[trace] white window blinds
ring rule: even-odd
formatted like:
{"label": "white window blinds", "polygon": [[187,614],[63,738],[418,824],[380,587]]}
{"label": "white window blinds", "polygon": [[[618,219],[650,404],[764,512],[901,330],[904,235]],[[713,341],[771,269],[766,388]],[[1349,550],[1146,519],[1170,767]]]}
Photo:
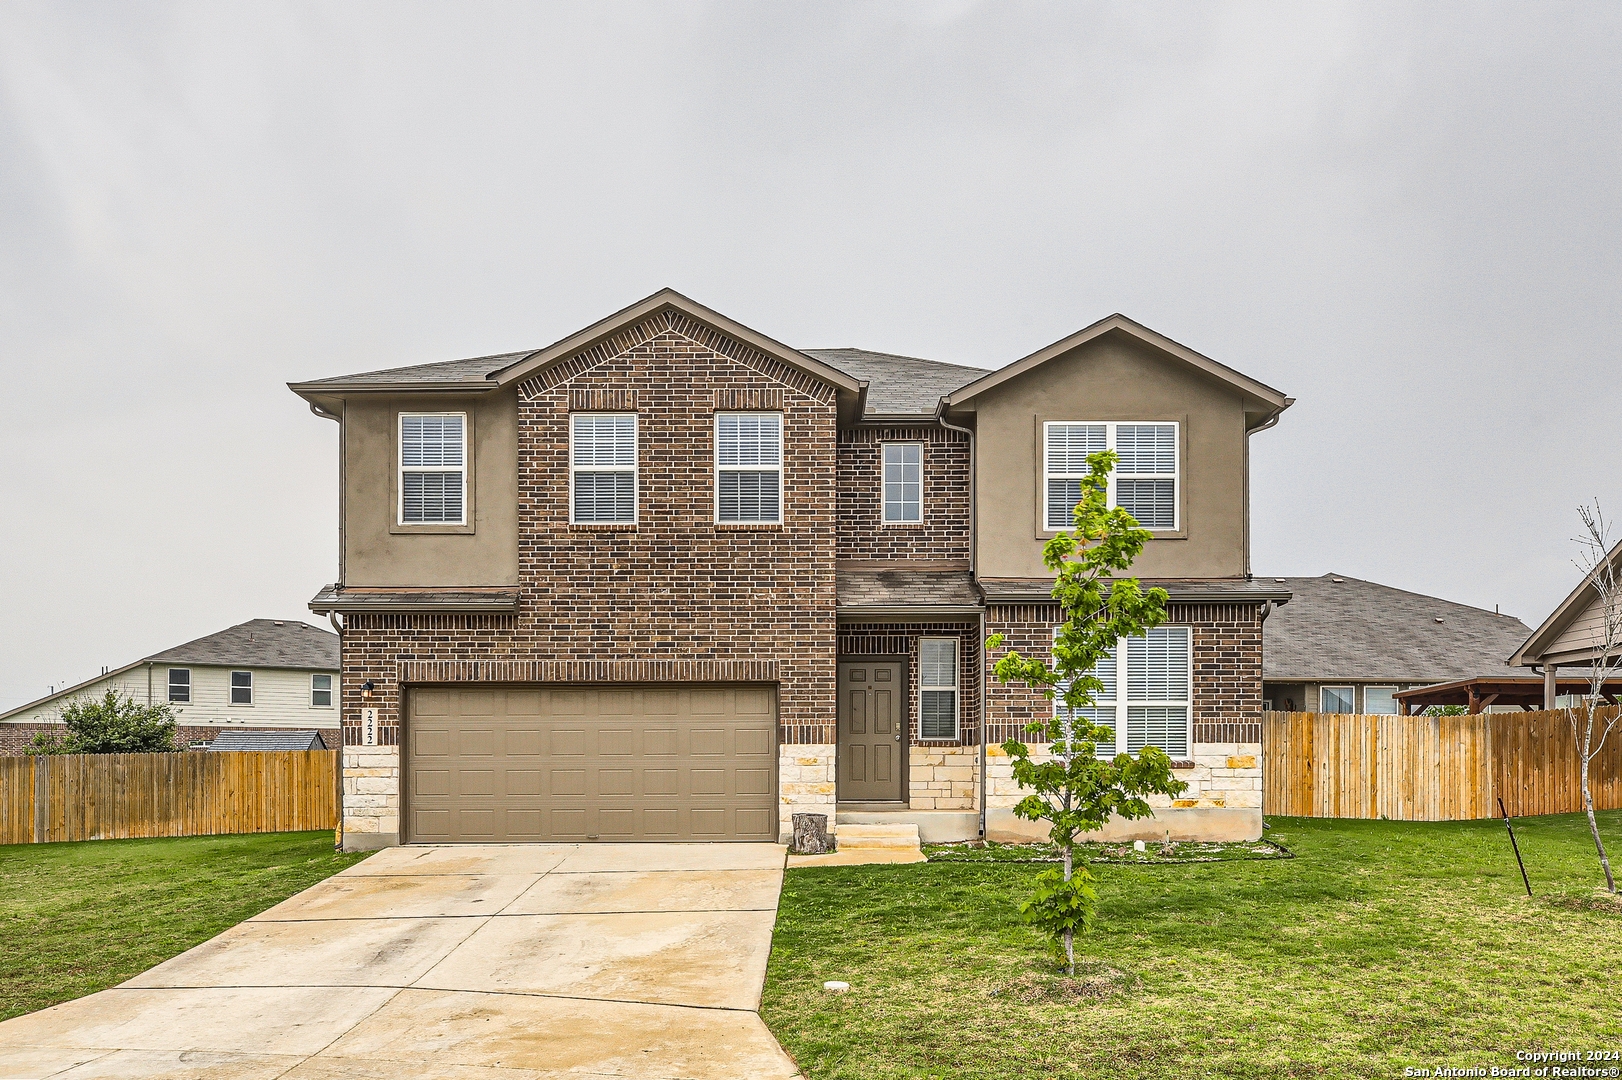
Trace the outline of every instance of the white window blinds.
{"label": "white window blinds", "polygon": [[1179,440],[1177,423],[1049,422],[1044,424],[1044,524],[1052,532],[1072,528],[1074,508],[1081,498],[1083,482],[1088,473],[1087,456],[1110,448],[1116,451],[1119,460],[1107,483],[1108,504],[1127,510],[1146,530],[1175,531],[1178,525]]}
{"label": "white window blinds", "polygon": [[461,414],[400,414],[400,523],[405,524],[465,524],[465,416]]}
{"label": "white window blinds", "polygon": [[754,523],[777,524],[782,522],[782,414],[719,413],[716,417],[717,489],[717,521],[725,523]]}
{"label": "white window blinds", "polygon": [[920,735],[923,740],[949,740],[958,738],[959,703],[958,642],[956,638],[922,638],[919,643]]}
{"label": "white window blinds", "polygon": [[577,414],[571,414],[571,522],[591,524],[634,524],[637,520],[637,418],[635,414]]}
{"label": "white window blinds", "polygon": [[[1145,635],[1120,640],[1113,651],[1095,667],[1094,673],[1106,685],[1093,706],[1076,709],[1072,714],[1112,728],[1114,741],[1098,743],[1098,753],[1105,757],[1123,749],[1132,753],[1152,744],[1174,758],[1186,758],[1191,750],[1191,629],[1177,626],[1154,628]],[[1062,698],[1055,700],[1056,715],[1067,715]]]}

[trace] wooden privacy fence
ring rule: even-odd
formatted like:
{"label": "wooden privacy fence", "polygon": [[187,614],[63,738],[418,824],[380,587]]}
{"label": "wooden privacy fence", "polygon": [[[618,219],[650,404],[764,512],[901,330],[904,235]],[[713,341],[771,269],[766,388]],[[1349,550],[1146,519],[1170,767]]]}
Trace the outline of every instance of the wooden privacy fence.
{"label": "wooden privacy fence", "polygon": [[[1498,816],[1498,797],[1514,817],[1582,811],[1580,762],[1570,722],[1562,711],[1477,714],[1441,717],[1312,713],[1263,713],[1263,809],[1267,814],[1425,821],[1463,820]],[[1622,724],[1618,725],[1590,766],[1590,787],[1597,809],[1622,808]],[[1612,707],[1599,710],[1599,722],[1619,711]]]}
{"label": "wooden privacy fence", "polygon": [[335,773],[338,750],[257,752],[199,752],[0,757],[0,844],[335,829],[338,818]]}

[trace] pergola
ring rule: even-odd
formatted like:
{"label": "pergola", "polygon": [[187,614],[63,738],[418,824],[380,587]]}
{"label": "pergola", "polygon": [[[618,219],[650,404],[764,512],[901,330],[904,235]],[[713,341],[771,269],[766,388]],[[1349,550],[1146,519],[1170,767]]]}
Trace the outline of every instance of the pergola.
{"label": "pergola", "polygon": [[[1493,705],[1519,705],[1523,710],[1532,711],[1545,707],[1547,683],[1543,677],[1509,677],[1495,676],[1468,679],[1403,690],[1395,694],[1401,715],[1413,715],[1433,705],[1466,705],[1470,714],[1476,714]],[[1555,694],[1586,695],[1591,688],[1587,678],[1561,676],[1553,681]],[[1617,704],[1622,690],[1622,678],[1605,682],[1602,692],[1610,704]]]}

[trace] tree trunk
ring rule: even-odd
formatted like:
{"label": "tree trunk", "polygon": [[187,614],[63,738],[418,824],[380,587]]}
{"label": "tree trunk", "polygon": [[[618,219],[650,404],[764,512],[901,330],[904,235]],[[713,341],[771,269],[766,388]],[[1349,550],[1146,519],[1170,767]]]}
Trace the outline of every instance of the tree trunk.
{"label": "tree trunk", "polygon": [[[1589,740],[1585,740],[1581,770],[1581,787],[1588,821],[1605,877],[1608,891],[1615,895],[1617,888],[1609,863],[1608,858],[1597,824],[1594,805],[1589,784],[1589,759],[1587,755],[1587,744]],[[1590,714],[1590,740],[1591,734],[1592,717]]]}
{"label": "tree trunk", "polygon": [[[1068,927],[1064,932],[1063,940],[1067,961],[1067,974],[1073,978],[1075,974],[1074,939],[1074,930]],[[1067,846],[1064,850],[1063,863],[1063,879],[1067,884],[1071,881],[1073,870],[1073,849]]]}

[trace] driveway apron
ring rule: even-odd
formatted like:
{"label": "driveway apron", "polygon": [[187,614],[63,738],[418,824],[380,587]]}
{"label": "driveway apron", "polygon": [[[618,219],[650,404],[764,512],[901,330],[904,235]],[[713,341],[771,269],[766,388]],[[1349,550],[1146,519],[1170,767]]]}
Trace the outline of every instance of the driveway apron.
{"label": "driveway apron", "polygon": [[599,845],[472,845],[390,848],[115,988],[0,1023],[0,1080],[185,1077],[314,1080],[430,1076],[458,1080],[585,1080],[602,1077],[789,1080],[800,1075],[757,1015],[784,866],[784,848],[769,844],[607,844]]}

